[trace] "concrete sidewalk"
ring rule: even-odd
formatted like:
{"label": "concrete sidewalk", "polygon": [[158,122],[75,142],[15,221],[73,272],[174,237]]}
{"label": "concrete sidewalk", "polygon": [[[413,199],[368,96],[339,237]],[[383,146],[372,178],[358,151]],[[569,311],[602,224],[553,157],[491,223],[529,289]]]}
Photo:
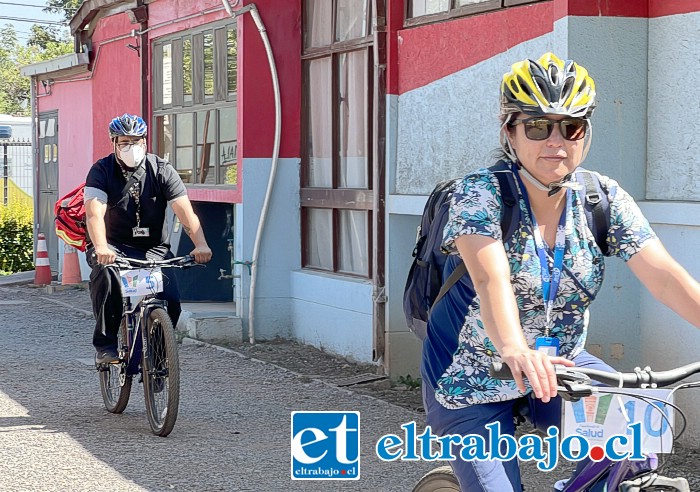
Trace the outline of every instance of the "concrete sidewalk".
{"label": "concrete sidewalk", "polygon": [[0,276],[0,286],[7,286],[22,285],[29,284],[33,282],[35,277],[35,271],[31,269],[31,271],[16,273],[9,275],[4,275]]}

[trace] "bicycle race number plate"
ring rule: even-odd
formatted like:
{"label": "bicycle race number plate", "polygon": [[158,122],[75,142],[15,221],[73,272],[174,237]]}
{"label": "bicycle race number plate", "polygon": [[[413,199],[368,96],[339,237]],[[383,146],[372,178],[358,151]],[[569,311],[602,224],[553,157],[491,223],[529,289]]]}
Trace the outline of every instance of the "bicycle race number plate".
{"label": "bicycle race number plate", "polygon": [[[597,446],[604,447],[614,434],[628,437],[626,445],[620,447],[620,438],[614,443],[618,452],[631,451],[633,446],[641,446],[641,453],[667,453],[671,452],[673,442],[674,410],[661,402],[673,403],[673,396],[668,389],[631,389],[605,388],[606,394],[596,394],[583,398],[576,402],[565,401],[562,422],[562,439],[567,436],[579,436],[587,440],[590,447]],[[654,398],[662,401],[650,400],[644,401],[636,397],[620,394],[611,394],[606,391],[631,393]],[[576,440],[572,440],[572,450],[578,451],[581,445]],[[637,424],[639,425],[631,429],[627,426]]]}
{"label": "bicycle race number plate", "polygon": [[126,297],[137,296],[142,296],[159,293],[163,291],[163,276],[159,267],[154,269],[142,269],[126,270],[120,271],[122,292],[122,295]]}

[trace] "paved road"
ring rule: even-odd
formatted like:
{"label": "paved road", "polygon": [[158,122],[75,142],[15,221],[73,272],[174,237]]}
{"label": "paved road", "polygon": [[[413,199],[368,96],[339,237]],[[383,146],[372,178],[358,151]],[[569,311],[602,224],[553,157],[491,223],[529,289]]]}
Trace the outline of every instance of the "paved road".
{"label": "paved road", "polygon": [[[277,367],[241,358],[234,354],[195,345],[181,345],[182,388],[180,414],[173,433],[166,439],[151,435],[145,413],[140,383],[133,386],[131,403],[123,415],[112,415],[103,410],[97,374],[90,362],[93,356],[90,340],[93,322],[89,316],[68,306],[75,305],[85,308],[85,298],[73,303],[64,295],[49,296],[40,290],[27,287],[0,287],[0,491],[166,491],[173,490],[226,491],[327,490],[408,491],[432,465],[424,463],[381,462],[374,454],[374,445],[381,434],[401,432],[400,425],[421,416],[384,402],[297,377]],[[292,410],[356,410],[361,412],[361,480],[350,482],[290,481],[290,415]]]}
{"label": "paved road", "polygon": [[[145,413],[140,383],[134,385],[129,406],[123,415],[108,414],[102,405],[97,374],[92,364],[93,350],[90,342],[93,325],[87,292],[74,290],[49,295],[39,288],[4,286],[0,278],[0,491],[218,491],[408,491],[433,465],[423,462],[380,462],[373,448],[379,437],[388,433],[402,435],[401,424],[415,420],[420,431],[425,427],[421,415],[372,398],[300,377],[275,366],[243,358],[233,353],[190,344],[180,346],[182,385],[180,412],[174,431],[167,439],[151,435]],[[361,480],[345,482],[292,481],[290,477],[290,424],[292,411],[359,411],[361,415]],[[553,473],[536,472],[533,462],[522,464],[524,480],[529,491],[548,491],[555,480],[566,477],[572,463],[562,463]],[[691,480],[691,490],[700,490],[697,451],[686,449],[674,457],[670,475],[683,474]]]}

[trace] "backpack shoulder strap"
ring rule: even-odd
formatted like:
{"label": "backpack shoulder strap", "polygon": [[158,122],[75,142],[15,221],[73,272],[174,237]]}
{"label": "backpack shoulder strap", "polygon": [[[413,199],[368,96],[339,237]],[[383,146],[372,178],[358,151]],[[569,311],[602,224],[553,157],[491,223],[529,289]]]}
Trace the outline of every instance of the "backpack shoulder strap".
{"label": "backpack shoulder strap", "polygon": [[[501,160],[487,169],[495,174],[498,180],[501,191],[501,197],[503,204],[501,219],[501,227],[504,241],[513,235],[518,225],[520,212],[517,203],[517,193],[515,185],[515,181],[510,167],[506,161]],[[436,306],[439,301],[460,278],[467,273],[466,265],[463,261],[458,264],[442,286],[432,305]]]}
{"label": "backpack shoulder strap", "polygon": [[161,159],[157,154],[147,153],[146,156],[147,161],[149,162],[153,169],[156,174],[169,163],[165,160]]}
{"label": "backpack shoulder strap", "polygon": [[518,205],[518,195],[512,170],[509,164],[506,161],[502,160],[488,168],[496,177],[499,183],[501,194],[501,198],[503,205],[501,216],[501,228],[504,242],[514,234],[518,226],[520,217],[520,209]]}
{"label": "backpack shoulder strap", "polygon": [[156,186],[159,194],[161,192],[160,190],[162,189],[160,179],[160,175],[165,167],[169,162],[160,158],[156,154],[146,153],[146,158],[153,170],[154,174],[156,178]]}
{"label": "backpack shoulder strap", "polygon": [[584,169],[579,169],[576,174],[581,176],[585,196],[584,211],[589,228],[593,234],[596,242],[604,255],[608,255],[607,235],[610,224],[609,211],[610,207],[609,200],[606,190],[604,190],[596,174]]}
{"label": "backpack shoulder strap", "polygon": [[461,277],[467,273],[466,265],[462,260],[455,268],[448,278],[443,284],[432,305],[435,306],[439,301],[449,290],[453,286],[457,283]]}

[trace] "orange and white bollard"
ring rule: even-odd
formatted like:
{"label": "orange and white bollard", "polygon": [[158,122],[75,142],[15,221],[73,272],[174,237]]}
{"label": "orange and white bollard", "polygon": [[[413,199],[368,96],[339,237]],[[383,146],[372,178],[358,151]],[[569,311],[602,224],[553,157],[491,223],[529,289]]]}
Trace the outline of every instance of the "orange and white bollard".
{"label": "orange and white bollard", "polygon": [[51,284],[52,277],[45,236],[43,233],[39,233],[37,239],[37,251],[35,267],[35,274],[34,285],[43,286]]}
{"label": "orange and white bollard", "polygon": [[63,262],[62,281],[62,285],[80,284],[82,280],[77,250],[68,244],[65,244]]}

